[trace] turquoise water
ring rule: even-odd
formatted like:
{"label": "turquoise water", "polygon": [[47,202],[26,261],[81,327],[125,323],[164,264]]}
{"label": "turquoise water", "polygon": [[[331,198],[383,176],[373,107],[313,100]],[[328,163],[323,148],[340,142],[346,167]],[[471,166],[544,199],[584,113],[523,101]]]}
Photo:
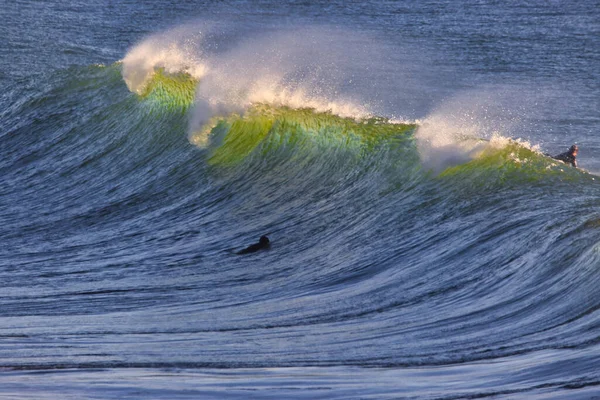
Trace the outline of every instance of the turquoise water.
{"label": "turquoise water", "polygon": [[[0,398],[481,398],[592,398],[599,395],[599,241],[599,69],[598,4],[593,2],[509,4],[488,1],[458,5],[450,2],[228,2],[218,3],[130,2],[18,2],[4,5],[0,67],[0,135],[2,191],[0,197]],[[543,156],[565,151],[573,142],[580,145],[579,170]],[[271,240],[271,249],[243,256],[234,254],[266,233]]]}

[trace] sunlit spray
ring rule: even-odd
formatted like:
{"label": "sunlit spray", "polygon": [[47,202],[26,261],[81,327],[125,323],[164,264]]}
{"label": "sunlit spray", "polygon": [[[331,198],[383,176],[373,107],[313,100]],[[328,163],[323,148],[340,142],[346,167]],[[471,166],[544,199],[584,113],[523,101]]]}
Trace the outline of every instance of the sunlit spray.
{"label": "sunlit spray", "polygon": [[458,95],[442,104],[433,112],[419,123],[419,127],[415,135],[418,149],[424,168],[438,173],[449,167],[465,163],[481,155],[485,150],[502,148],[511,143],[517,142],[521,145],[535,151],[540,150],[525,141],[515,137],[521,120],[520,116],[513,112],[510,108],[509,102],[511,97],[510,93],[500,93],[498,88],[483,88]]}
{"label": "sunlit spray", "polygon": [[207,72],[207,66],[204,60],[201,43],[203,38],[203,32],[191,26],[185,26],[162,33],[153,35],[138,44],[129,51],[122,61],[122,72],[124,80],[131,92],[141,94],[157,70],[163,70],[169,74],[184,73],[199,81]]}

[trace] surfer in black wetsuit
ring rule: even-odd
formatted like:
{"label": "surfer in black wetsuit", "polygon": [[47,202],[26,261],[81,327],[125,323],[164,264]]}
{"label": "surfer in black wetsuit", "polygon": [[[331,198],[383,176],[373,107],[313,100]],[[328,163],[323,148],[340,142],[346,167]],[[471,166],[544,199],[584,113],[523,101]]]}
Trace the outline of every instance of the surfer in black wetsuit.
{"label": "surfer in black wetsuit", "polygon": [[239,251],[235,254],[246,254],[256,252],[263,249],[267,249],[270,248],[270,241],[267,236],[264,235],[260,237],[259,242],[251,245],[246,248]]}
{"label": "surfer in black wetsuit", "polygon": [[576,157],[578,153],[578,146],[576,145],[572,145],[568,151],[560,154],[553,157],[551,157],[555,159],[571,165],[574,167],[577,167]]}

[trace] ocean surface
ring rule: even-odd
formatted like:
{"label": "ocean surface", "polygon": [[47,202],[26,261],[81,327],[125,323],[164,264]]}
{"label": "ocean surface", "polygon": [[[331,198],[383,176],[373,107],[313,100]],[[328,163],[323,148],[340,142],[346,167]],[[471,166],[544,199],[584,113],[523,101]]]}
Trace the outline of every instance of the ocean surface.
{"label": "ocean surface", "polygon": [[[128,1],[2,0],[0,8],[0,275],[0,399],[456,399],[469,398],[600,399],[600,1],[289,1]],[[573,142],[579,145],[578,169],[547,157],[566,151]],[[264,234],[270,238],[270,248],[244,255],[236,254]]]}

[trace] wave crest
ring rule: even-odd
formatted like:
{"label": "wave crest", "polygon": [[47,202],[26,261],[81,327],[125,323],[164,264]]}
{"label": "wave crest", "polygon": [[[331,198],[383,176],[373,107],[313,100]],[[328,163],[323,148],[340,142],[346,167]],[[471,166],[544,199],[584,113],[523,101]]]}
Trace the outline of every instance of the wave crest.
{"label": "wave crest", "polygon": [[147,86],[158,70],[173,75],[184,73],[196,80],[200,79],[207,73],[208,67],[203,60],[201,48],[199,44],[202,38],[201,33],[192,33],[195,32],[188,27],[171,30],[165,33],[153,35],[132,48],[122,60],[122,75],[130,91],[142,96],[147,90]]}

